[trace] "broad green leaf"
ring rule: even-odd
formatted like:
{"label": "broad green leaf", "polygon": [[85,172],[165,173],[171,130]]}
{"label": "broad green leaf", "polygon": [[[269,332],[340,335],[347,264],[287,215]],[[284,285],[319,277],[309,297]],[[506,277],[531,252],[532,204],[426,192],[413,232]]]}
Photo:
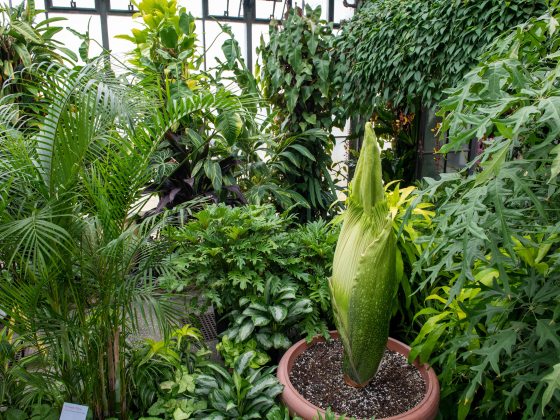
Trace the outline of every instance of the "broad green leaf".
{"label": "broad green leaf", "polygon": [[252,321],[250,320],[246,320],[239,328],[236,341],[241,342],[242,342],[249,338],[254,329],[254,325]]}
{"label": "broad green leaf", "polygon": [[195,21],[193,16],[189,13],[181,13],[179,19],[179,27],[183,33],[183,34],[188,35],[190,35],[193,31],[194,23]]}
{"label": "broad green leaf", "polygon": [[165,25],[160,31],[160,35],[162,43],[166,48],[173,49],[177,47],[178,35],[174,27],[170,25]]}
{"label": "broad green leaf", "polygon": [[288,309],[284,306],[274,305],[269,308],[269,311],[276,322],[281,322],[285,319],[288,314]]}
{"label": "broad green leaf", "polygon": [[270,319],[261,315],[257,315],[257,316],[252,317],[253,322],[255,326],[259,327],[268,325],[270,323]]}
{"label": "broad green leaf", "polygon": [[255,352],[253,351],[249,351],[242,354],[235,359],[234,364],[234,368],[237,373],[241,375],[242,375],[249,366],[251,362],[255,356]]}
{"label": "broad green leaf", "polygon": [[273,334],[271,338],[273,346],[276,349],[286,349],[290,347],[291,343],[289,339],[283,334],[278,332]]}

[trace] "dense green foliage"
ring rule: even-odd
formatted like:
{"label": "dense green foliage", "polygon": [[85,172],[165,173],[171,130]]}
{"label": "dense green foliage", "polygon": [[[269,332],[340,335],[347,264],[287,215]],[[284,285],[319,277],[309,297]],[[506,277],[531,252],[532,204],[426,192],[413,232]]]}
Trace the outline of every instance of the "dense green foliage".
{"label": "dense green foliage", "polygon": [[241,343],[230,340],[227,335],[223,335],[220,343],[216,344],[216,349],[222,358],[226,367],[233,368],[235,359],[246,352],[251,351],[254,353],[254,357],[249,366],[254,369],[267,364],[271,359],[269,355],[263,351],[258,350],[258,345],[256,340],[252,338]]}
{"label": "dense green foliage", "polygon": [[[211,206],[193,215],[193,219],[180,227],[170,227],[164,233],[179,246],[177,251],[169,257],[171,264],[182,273],[181,278],[161,276],[161,285],[167,289],[180,291],[188,287],[196,287],[223,315],[235,310],[244,311],[247,305],[267,305],[275,300],[273,296],[286,286],[296,295],[292,299],[301,302],[300,298],[309,299],[312,311],[304,310],[305,317],[294,324],[286,325],[284,333],[289,329],[296,335],[303,330],[310,336],[327,330],[326,321],[330,319],[330,300],[327,281],[330,271],[337,233],[336,229],[320,221],[298,227],[291,227],[292,218],[276,214],[272,206],[251,206],[236,208],[221,205]],[[240,342],[248,338],[243,336]]]}
{"label": "dense green foliage", "polygon": [[272,409],[276,406],[275,398],[282,392],[283,387],[273,373],[276,368],[270,367],[262,367],[255,369],[249,367],[254,357],[254,353],[250,351],[243,354],[236,359],[231,372],[217,364],[209,364],[206,368],[206,373],[197,377],[195,393],[207,403],[207,407],[199,418],[210,419],[242,419],[263,418]]}
{"label": "dense green foliage", "polygon": [[98,418],[118,414],[125,416],[128,409],[127,338],[137,329],[138,317],[151,309],[165,332],[169,330],[175,316],[168,305],[157,301],[156,279],[168,252],[166,243],[153,243],[152,238],[165,218],[147,218],[139,223],[131,216],[141,210],[146,200],[141,191],[151,176],[150,163],[157,146],[157,140],[181,117],[202,107],[202,98],[179,102],[169,111],[154,112],[153,88],[149,85],[134,90],[122,76],[118,78],[106,71],[105,58],[81,68],[71,69],[53,64],[37,66],[27,70],[33,73],[34,86],[41,95],[37,114],[26,114],[25,121],[34,123],[22,126],[16,117],[18,104],[8,103],[0,106],[0,231],[0,259],[3,263],[0,299],[11,328],[27,346],[38,350],[16,364],[27,370],[24,380],[26,384],[24,393],[12,395],[23,408],[41,399],[58,408],[65,401],[79,401],[89,405]]}
{"label": "dense green foliage", "polygon": [[[37,21],[41,13],[36,9],[34,0],[22,1],[17,7],[12,7],[5,4],[0,5],[0,98],[13,95],[12,101],[19,103],[19,109],[20,115],[36,111],[34,104],[40,99],[36,96],[40,93],[29,80],[33,76],[24,70],[33,64],[42,62],[73,63],[77,58],[75,54],[64,47],[62,43],[54,39],[55,35],[63,29],[55,23],[66,20],[62,16]],[[9,79],[10,83],[6,83]]]}
{"label": "dense green foliage", "polygon": [[[181,398],[183,393],[188,389],[192,392],[193,379],[192,374],[199,370],[199,366],[206,362],[210,352],[205,348],[200,331],[189,325],[185,325],[172,332],[168,338],[160,341],[149,339],[132,346],[127,371],[131,383],[129,404],[135,412],[142,413],[147,412],[152,415],[187,411],[187,404],[193,403],[192,398],[185,401]],[[196,404],[201,410],[205,405]]]}
{"label": "dense green foliage", "polygon": [[[66,19],[58,17],[35,22],[36,18],[39,13],[35,8],[34,0],[23,1],[16,8],[6,5],[0,6],[0,87],[7,80],[14,77],[19,72],[33,63],[37,63],[45,60],[63,62],[67,55],[76,61],[76,55],[62,46],[60,42],[54,40],[53,36],[64,28],[51,24]],[[11,84],[10,91],[15,87]]]}
{"label": "dense green foliage", "polygon": [[[208,106],[183,117],[176,125],[169,127],[152,161],[153,178],[149,191],[158,193],[160,200],[156,211],[172,207],[198,197],[206,197],[216,202],[226,202],[230,204],[245,204],[246,200],[237,184],[242,172],[241,162],[259,160],[253,149],[253,140],[248,139],[255,132],[255,101],[254,97],[237,95],[214,82],[200,70],[203,56],[197,43],[194,17],[183,8],[178,8],[176,2],[164,0],[145,0],[138,3],[139,11],[136,18],[142,18],[142,29],[134,28],[131,35],[119,36],[134,43],[136,47],[131,54],[130,61],[142,79],[157,79],[160,86],[159,95],[163,107],[171,107],[174,101],[203,94],[208,105],[220,98],[213,108]],[[234,48],[230,41],[224,50]]]}
{"label": "dense green foliage", "polygon": [[390,104],[394,107],[416,110],[420,104],[430,106],[442,99],[442,91],[458,82],[473,66],[486,46],[504,31],[546,10],[545,1],[519,0],[506,1],[498,0],[438,0],[434,1],[414,0],[372,0],[365,2],[353,19],[345,26],[336,44],[339,61],[336,82],[340,83],[343,102],[348,113],[369,117],[375,106]]}
{"label": "dense green foliage", "polygon": [[[274,368],[270,367],[263,368],[254,351],[246,351],[233,358],[230,371],[208,359],[209,352],[202,343],[200,331],[187,325],[174,332],[170,340],[158,341],[148,340],[133,352],[132,363],[136,389],[136,393],[142,397],[141,404],[136,407],[137,412],[147,414],[140,420],[173,419],[220,419],[263,418],[276,405],[275,398],[283,389],[273,374]],[[195,353],[193,348],[200,348]],[[149,400],[151,405],[145,405]]]}
{"label": "dense green foliage", "polygon": [[418,322],[415,318],[415,314],[425,307],[424,299],[429,295],[425,289],[418,290],[419,282],[424,279],[424,273],[417,273],[416,277],[412,276],[413,269],[426,246],[418,241],[419,237],[431,233],[431,219],[433,215],[432,204],[420,201],[418,190],[414,187],[401,188],[398,183],[393,182],[385,186],[387,203],[393,222],[393,229],[397,238],[396,263],[396,274],[398,285],[396,289],[392,307],[392,319],[390,329],[391,336],[405,342],[410,342],[415,338]]}
{"label": "dense green foliage", "polygon": [[[59,18],[37,23],[33,0],[15,8],[0,7],[0,83],[4,83],[0,101],[0,303],[0,392],[0,419],[56,419],[65,400],[88,405],[94,418],[188,419],[201,418],[289,420],[289,412],[277,403],[281,387],[273,376],[275,358],[296,339],[327,333],[333,322],[328,284],[341,217],[327,224],[322,218],[337,213],[331,156],[334,141],[331,132],[347,116],[374,118],[376,133],[394,147],[383,151],[385,234],[396,237],[395,264],[387,258],[396,287],[383,293],[383,302],[363,303],[375,289],[366,287],[353,308],[369,319],[373,308],[392,316],[391,335],[414,344],[412,355],[430,362],[441,376],[443,418],[553,418],[560,413],[560,208],[560,66],[558,8],[555,1],[499,0],[368,0],[339,36],[320,17],[320,9],[292,9],[284,22],[272,22],[269,44],[261,43],[262,67],[253,76],[229,27],[216,68],[203,71],[194,18],[172,0],[144,0],[138,3],[140,27],[124,38],[134,43],[127,74],[110,68],[111,58],[87,59],[88,34],[83,35],[86,66],[66,68],[77,57],[53,40]],[[410,186],[418,125],[417,106],[438,104],[449,143],[441,150],[453,152],[478,137],[481,153],[462,173],[425,180],[421,192]],[[200,332],[178,317],[213,304],[224,330],[217,348],[226,368],[213,362]],[[139,322],[153,323],[163,337],[138,341]],[[167,293],[201,295],[190,308],[178,308]],[[159,205],[149,213],[143,211],[151,193],[159,194]],[[361,345],[368,357],[372,346]],[[339,418],[329,412],[320,418]]]}
{"label": "dense green foliage", "polygon": [[265,98],[270,102],[275,113],[275,130],[284,135],[284,139],[278,141],[278,174],[288,186],[304,197],[310,209],[304,217],[308,220],[327,215],[331,205],[336,199],[336,190],[330,172],[332,165],[331,155],[334,145],[334,139],[331,134],[332,127],[342,123],[337,102],[338,93],[332,83],[336,62],[332,60],[334,37],[332,24],[321,20],[321,8],[312,9],[306,5],[305,13],[299,8],[294,8],[289,11],[288,16],[282,23],[273,22],[270,27],[270,41],[266,44],[261,40],[260,53],[262,57],[262,80]]}
{"label": "dense green foliage", "polygon": [[247,297],[239,299],[239,309],[228,314],[231,326],[225,332],[225,336],[237,343],[242,343],[254,336],[257,342],[263,349],[268,350],[272,348],[286,350],[290,347],[291,342],[285,332],[290,330],[302,320],[305,316],[313,311],[311,300],[296,297],[297,288],[289,284],[282,283],[278,277],[269,277],[266,281],[263,296]]}
{"label": "dense green foliage", "polygon": [[414,343],[414,353],[426,360],[429,356],[440,372],[445,416],[508,418],[554,418],[560,410],[560,351],[559,328],[560,304],[559,261],[560,197],[558,183],[560,168],[560,115],[558,15],[533,19],[500,38],[479,64],[454,88],[448,91],[449,98],[441,103],[441,113],[444,118],[442,130],[449,130],[450,143],[445,150],[457,148],[475,136],[481,139],[483,151],[470,165],[476,172],[441,176],[439,181],[427,179],[425,197],[435,197],[438,203],[431,236],[421,238],[426,250],[415,269],[427,275],[420,288],[432,288],[429,307],[416,314],[427,319]]}

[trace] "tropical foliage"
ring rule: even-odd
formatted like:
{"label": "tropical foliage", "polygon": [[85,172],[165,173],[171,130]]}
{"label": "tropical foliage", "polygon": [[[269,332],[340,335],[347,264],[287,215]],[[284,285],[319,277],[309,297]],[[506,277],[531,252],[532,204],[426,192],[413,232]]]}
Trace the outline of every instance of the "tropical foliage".
{"label": "tropical foliage", "polygon": [[334,36],[332,23],[327,23],[321,20],[321,7],[313,9],[306,5],[305,13],[297,7],[290,10],[287,19],[280,24],[274,21],[270,28],[270,41],[266,44],[261,40],[260,53],[262,57],[261,79],[265,98],[270,102],[275,113],[275,130],[286,137],[278,141],[275,165],[277,169],[277,176],[282,177],[286,185],[304,197],[309,209],[300,215],[306,220],[320,216],[324,217],[329,213],[330,207],[336,199],[336,189],[331,176],[332,162],[331,156],[334,145],[334,139],[331,133],[331,128],[344,123],[339,119],[340,111],[336,102],[337,92],[331,82],[336,62],[332,60]]}
{"label": "tropical foliage", "polygon": [[358,163],[356,173],[351,185],[342,227],[334,256],[333,272],[330,284],[335,321],[344,348],[343,367],[346,382],[361,387],[366,385],[376,373],[384,353],[387,341],[393,294],[397,284],[396,263],[396,240],[392,226],[392,219],[383,188],[380,151],[372,126],[368,123],[365,129],[365,139]]}
{"label": "tropical foliage", "polygon": [[[183,226],[166,228],[164,233],[169,239],[177,243],[177,251],[169,257],[171,264],[182,273],[181,278],[161,276],[161,285],[169,290],[181,291],[192,286],[199,289],[208,302],[213,304],[220,314],[226,315],[232,311],[252,311],[251,306],[265,307],[268,321],[283,323],[285,329],[280,331],[275,324],[276,332],[282,333],[279,337],[290,330],[293,339],[303,330],[310,338],[318,332],[326,333],[330,309],[330,302],[327,279],[330,273],[337,229],[321,221],[299,227],[291,227],[292,217],[278,216],[272,206],[251,206],[236,208],[219,205],[209,206],[196,214]],[[285,310],[294,305],[301,309],[304,316],[295,323],[287,323]],[[281,312],[270,312],[269,308],[278,298]],[[249,338],[242,334],[240,342]]]}
{"label": "tropical foliage", "polygon": [[[560,172],[559,18],[557,1],[368,0],[338,35],[333,24],[321,20],[321,8],[292,8],[282,22],[271,22],[270,41],[259,46],[262,61],[253,75],[229,26],[220,25],[224,39],[215,69],[205,66],[194,17],[172,0],[143,0],[136,4],[138,29],[120,37],[132,42],[127,66],[105,53],[96,59],[88,57],[89,31],[78,35],[83,42],[78,53],[85,64],[55,40],[58,17],[42,21],[33,1],[0,8],[0,395],[0,420],[57,419],[64,401],[88,405],[91,417],[102,419],[290,419],[290,412],[278,402],[282,388],[274,376],[274,365],[283,350],[302,337],[325,336],[336,323],[345,348],[344,367],[349,383],[365,384],[375,372],[390,328],[393,336],[413,344],[412,356],[431,363],[440,374],[442,418],[553,418],[560,413],[560,265],[558,179]],[[476,138],[481,153],[460,173],[425,180],[412,187],[420,110],[438,104],[444,153],[457,151]],[[368,127],[359,159],[344,213],[340,214],[332,156],[333,132],[349,116],[356,122],[372,119],[379,142]],[[208,347],[194,317],[211,305],[220,319],[217,352]],[[358,145],[362,124],[354,124],[353,136]],[[316,418],[344,418],[330,411]]]}
{"label": "tropical foliage", "polygon": [[489,44],[504,31],[546,11],[546,1],[513,0],[506,2],[499,0],[466,1],[440,0],[427,2],[422,0],[372,0],[365,2],[343,31],[335,46],[340,56],[336,81],[340,86],[343,104],[349,113],[369,117],[375,107],[389,103],[393,107],[418,111],[420,105],[432,106],[442,99],[443,89],[453,86],[475,65],[479,56]]}
{"label": "tropical foliage", "polygon": [[415,341],[413,354],[432,361],[440,369],[445,408],[462,419],[468,416],[502,418],[513,416],[533,419],[554,417],[560,410],[558,317],[560,313],[558,270],[559,253],[558,238],[560,199],[558,192],[560,119],[557,112],[560,101],[558,86],[558,15],[554,14],[531,20],[500,38],[479,64],[454,88],[447,92],[449,98],[441,103],[442,130],[449,130],[449,144],[445,150],[452,150],[475,136],[482,140],[483,150],[480,156],[469,164],[476,172],[442,176],[440,180],[428,180],[424,191],[425,197],[436,197],[438,203],[431,236],[421,238],[425,250],[415,269],[426,274],[421,288],[431,288],[430,307],[417,312],[426,321]]}
{"label": "tropical foliage", "polygon": [[164,259],[166,244],[151,241],[163,218],[147,218],[138,224],[132,215],[143,209],[142,189],[151,176],[150,161],[156,150],[159,138],[182,116],[201,106],[202,98],[179,103],[167,112],[153,113],[153,90],[147,84],[142,90],[131,88],[124,78],[116,78],[106,70],[104,60],[100,59],[82,68],[70,69],[52,64],[35,66],[33,76],[36,88],[41,94],[40,113],[25,115],[26,122],[34,119],[40,131],[20,125],[13,112],[17,105],[7,103],[0,108],[2,134],[0,146],[0,155],[10,158],[0,160],[0,197],[0,260],[4,262],[0,296],[3,311],[7,313],[10,328],[36,352],[19,363],[24,367],[30,363],[41,368],[27,371],[25,392],[17,396],[24,407],[38,400],[45,400],[58,407],[65,401],[78,401],[89,404],[98,418],[114,415],[126,416],[128,384],[126,372],[127,339],[137,328],[139,314],[151,309],[166,331],[172,324],[173,314],[167,304],[157,301],[156,278]]}
{"label": "tropical foliage", "polygon": [[0,19],[1,23],[0,38],[0,85],[10,78],[12,78],[19,72],[33,63],[37,63],[45,60],[63,62],[67,56],[75,60],[77,55],[63,47],[61,43],[53,39],[54,35],[64,28],[52,24],[66,19],[59,17],[34,22],[40,13],[35,8],[35,0],[29,0],[21,3],[16,8],[6,5],[0,6]]}
{"label": "tropical foliage", "polygon": [[170,208],[198,197],[206,197],[215,202],[225,202],[229,204],[245,204],[246,200],[237,183],[242,171],[240,166],[249,145],[248,136],[255,124],[255,99],[251,97],[241,97],[211,81],[200,69],[203,56],[197,44],[194,17],[183,8],[178,8],[176,3],[165,0],[145,0],[138,3],[139,11],[135,17],[142,20],[143,29],[134,28],[131,35],[119,35],[137,45],[131,55],[130,62],[144,79],[157,79],[160,86],[159,94],[161,106],[168,107],[175,101],[203,94],[205,106],[185,116],[167,131],[152,160],[153,179],[150,183],[148,191],[157,193],[160,200],[155,212]]}

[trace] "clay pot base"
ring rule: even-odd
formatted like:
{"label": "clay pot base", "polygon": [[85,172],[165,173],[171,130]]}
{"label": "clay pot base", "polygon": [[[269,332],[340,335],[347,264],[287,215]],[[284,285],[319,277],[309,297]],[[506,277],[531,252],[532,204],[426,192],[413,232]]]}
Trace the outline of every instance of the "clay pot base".
{"label": "clay pot base", "polygon": [[420,403],[426,394],[426,388],[425,383],[417,368],[409,364],[404,356],[394,351],[386,350],[379,369],[375,377],[365,386],[358,388],[346,384],[342,372],[342,346],[339,340],[332,340],[328,342],[318,343],[304,351],[297,357],[289,375],[290,381],[299,394],[312,404],[325,410],[330,406],[335,413],[357,418],[368,419],[372,417],[379,418],[385,418],[401,414],[406,412]]}

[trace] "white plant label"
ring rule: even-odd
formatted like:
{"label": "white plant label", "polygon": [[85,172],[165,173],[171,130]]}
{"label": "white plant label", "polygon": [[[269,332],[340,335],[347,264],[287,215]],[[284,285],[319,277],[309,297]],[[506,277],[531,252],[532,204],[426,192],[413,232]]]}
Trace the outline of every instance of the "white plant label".
{"label": "white plant label", "polygon": [[64,402],[62,410],[59,420],[85,420],[88,412],[88,407],[86,406],[68,403]]}

